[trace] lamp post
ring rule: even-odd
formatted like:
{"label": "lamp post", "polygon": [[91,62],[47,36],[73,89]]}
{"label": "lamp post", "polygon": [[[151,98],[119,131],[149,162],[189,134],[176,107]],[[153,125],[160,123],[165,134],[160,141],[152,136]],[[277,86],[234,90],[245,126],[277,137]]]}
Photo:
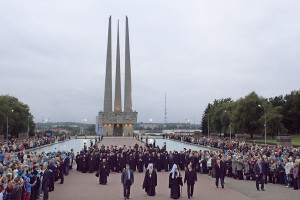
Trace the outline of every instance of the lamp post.
{"label": "lamp post", "polygon": [[258,104],[259,107],[263,107],[264,111],[264,132],[265,144],[266,146],[266,134],[267,136],[266,131],[267,131],[267,127],[266,124],[267,126],[266,121],[266,110],[265,106],[259,105]]}
{"label": "lamp post", "polygon": [[230,137],[230,143],[232,138],[231,129],[231,115],[230,111],[225,110],[226,114],[228,112],[229,113],[229,117],[230,123],[229,123]]}
{"label": "lamp post", "polygon": [[[9,118],[8,117],[9,113],[8,111],[6,116],[7,126],[7,132],[6,130],[7,134],[6,132],[7,140],[7,147],[9,144],[9,139],[8,135],[9,129]],[[14,110],[11,110],[11,112],[14,112]]]}

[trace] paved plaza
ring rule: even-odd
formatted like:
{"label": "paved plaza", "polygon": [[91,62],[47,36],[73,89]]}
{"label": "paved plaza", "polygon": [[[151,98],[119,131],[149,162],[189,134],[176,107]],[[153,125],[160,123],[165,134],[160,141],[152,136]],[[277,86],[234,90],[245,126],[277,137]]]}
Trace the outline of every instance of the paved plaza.
{"label": "paved plaza", "polygon": [[[265,187],[266,191],[264,192],[256,190],[254,181],[236,180],[229,178],[225,178],[225,188],[223,189],[215,187],[213,179],[207,175],[198,174],[198,181],[195,186],[194,199],[212,200],[216,199],[229,200],[248,200],[252,199],[265,200],[289,199],[290,200],[299,200],[300,192],[280,185],[267,184]],[[100,200],[98,199],[112,200],[123,199],[123,190],[120,179],[121,175],[120,173],[110,173],[107,185],[100,185],[97,178],[94,173],[83,173],[72,170],[69,176],[65,176],[65,182],[62,186],[56,182],[55,187],[55,191],[49,193],[50,199],[57,200],[66,200],[70,199],[87,200]],[[144,173],[139,173],[135,172],[135,181],[131,189],[131,199],[135,200],[148,199],[157,199],[161,200],[170,199],[170,191],[168,187],[168,180],[169,172],[158,172],[158,185],[156,188],[156,197],[148,197],[142,188]],[[124,144],[133,146],[135,143],[142,144],[132,138],[105,138],[100,144],[119,146]],[[186,188],[186,184],[182,188],[182,199],[187,199]]]}

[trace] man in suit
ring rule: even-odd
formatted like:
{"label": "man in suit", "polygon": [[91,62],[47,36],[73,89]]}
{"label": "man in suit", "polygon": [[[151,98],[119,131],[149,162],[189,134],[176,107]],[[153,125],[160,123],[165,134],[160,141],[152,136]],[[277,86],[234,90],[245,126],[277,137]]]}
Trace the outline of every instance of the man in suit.
{"label": "man in suit", "polygon": [[48,169],[49,173],[50,171],[49,186],[49,192],[54,191],[54,186],[56,171],[56,165],[55,167],[54,162],[55,161],[51,160],[49,162]]}
{"label": "man in suit", "polygon": [[265,191],[264,188],[264,179],[263,174],[264,170],[264,166],[261,160],[261,158],[258,158],[257,163],[256,163],[254,168],[255,172],[256,180],[256,187],[258,191],[260,191],[259,188],[259,182],[261,185],[261,190],[264,191]]}
{"label": "man in suit", "polygon": [[134,177],[133,172],[130,168],[128,163],[127,162],[126,167],[122,172],[121,179],[121,183],[123,184],[124,192],[124,199],[131,199],[129,198],[130,194],[130,188],[131,186],[134,182]]}
{"label": "man in suit", "polygon": [[45,164],[44,163],[43,168],[42,184],[42,190],[44,191],[44,195],[43,200],[48,200],[49,198],[48,189],[50,182],[51,176],[50,172],[47,168],[47,165]]}
{"label": "man in suit", "polygon": [[185,172],[184,183],[188,182],[187,183],[187,190],[188,198],[193,197],[194,185],[197,180],[197,175],[195,170],[193,168],[192,170],[192,165],[191,162],[188,166],[188,168]]}
{"label": "man in suit", "polygon": [[222,190],[224,187],[224,180],[226,175],[227,169],[227,165],[226,160],[224,155],[222,155],[220,163],[220,170],[219,174]]}

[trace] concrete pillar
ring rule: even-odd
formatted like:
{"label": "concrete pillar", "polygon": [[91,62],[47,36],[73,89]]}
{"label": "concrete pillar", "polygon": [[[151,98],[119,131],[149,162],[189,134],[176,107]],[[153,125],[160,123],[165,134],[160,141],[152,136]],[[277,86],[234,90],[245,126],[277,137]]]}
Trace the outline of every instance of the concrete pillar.
{"label": "concrete pillar", "polygon": [[115,99],[114,108],[114,112],[122,112],[121,94],[121,85],[120,68],[120,54],[119,37],[119,23],[118,21],[117,38],[117,44],[116,61],[116,69],[115,86]]}
{"label": "concrete pillar", "polygon": [[126,29],[125,48],[125,87],[124,96],[125,94],[124,103],[124,112],[132,112],[132,102],[131,83],[131,69],[130,58],[130,54],[129,35],[128,18],[126,15]]}
{"label": "concrete pillar", "polygon": [[112,59],[111,36],[111,17],[110,15],[109,20],[108,35],[107,50],[106,67],[105,84],[104,103],[104,112],[112,112]]}

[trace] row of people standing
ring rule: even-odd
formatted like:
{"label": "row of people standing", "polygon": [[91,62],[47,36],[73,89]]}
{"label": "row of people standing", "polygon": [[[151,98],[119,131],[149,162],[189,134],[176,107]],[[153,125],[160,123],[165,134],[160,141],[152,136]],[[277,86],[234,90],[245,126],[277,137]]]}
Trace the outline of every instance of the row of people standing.
{"label": "row of people standing", "polygon": [[135,146],[134,148],[114,147],[108,147],[106,148],[103,146],[99,149],[97,145],[94,145],[94,147],[90,148],[86,151],[82,151],[77,153],[76,159],[77,165],[77,170],[84,173],[88,172],[92,173],[97,170],[101,160],[104,156],[109,166],[110,171],[117,172],[121,172],[125,168],[125,164],[128,163],[130,167],[133,171],[143,172],[147,168],[149,163],[153,163],[154,167],[158,172],[163,171],[168,171],[172,169],[172,165],[174,164],[178,165],[179,169],[182,170],[186,169],[188,164],[191,162],[193,169],[200,170],[199,164],[200,157],[198,152],[184,151],[179,152],[175,151],[171,152],[163,151],[158,148],[150,148],[139,146]]}

